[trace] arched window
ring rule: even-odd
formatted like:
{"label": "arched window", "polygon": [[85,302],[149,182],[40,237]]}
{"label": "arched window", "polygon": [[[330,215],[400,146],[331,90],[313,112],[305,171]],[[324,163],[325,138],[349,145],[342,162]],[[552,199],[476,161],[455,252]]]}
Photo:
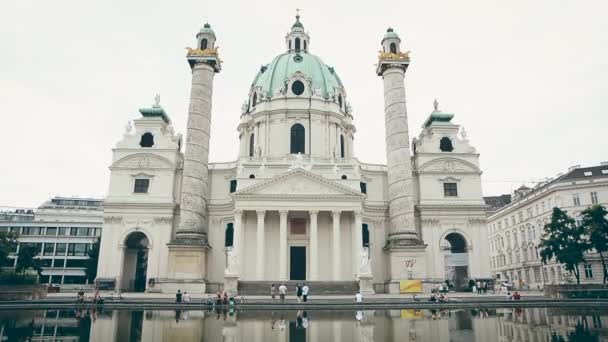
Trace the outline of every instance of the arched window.
{"label": "arched window", "polygon": [[342,135],[340,135],[340,156],[341,158],[345,158],[345,153],[344,136]]}
{"label": "arched window", "polygon": [[346,175],[342,175],[341,178],[343,180],[347,180],[347,176]]}
{"label": "arched window", "polygon": [[307,48],[307,42],[305,39],[303,42],[303,49],[306,50]]}
{"label": "arched window", "polygon": [[339,106],[342,110],[342,105],[343,103],[341,94],[339,94],[338,99]]}
{"label": "arched window", "polygon": [[255,179],[255,175],[254,174],[250,174],[249,177],[249,179]]}
{"label": "arched window", "polygon": [[295,38],[295,48],[296,52],[299,52],[300,48],[300,38]]}
{"label": "arched window", "polygon": [[362,224],[362,239],[363,247],[369,247],[370,243],[370,237],[369,233],[368,224]]}
{"label": "arched window", "polygon": [[143,147],[152,147],[154,144],[154,138],[152,134],[148,132],[147,132],[143,134],[140,141],[140,146]]}
{"label": "arched window", "polygon": [[202,50],[207,49],[208,43],[207,39],[202,39],[201,42],[201,48]]}
{"label": "arched window", "polygon": [[253,96],[252,102],[252,106],[255,107],[257,102],[257,93],[254,93]]}
{"label": "arched window", "polygon": [[292,48],[291,40],[289,40],[288,45],[289,50],[293,49]]}
{"label": "arched window", "polygon": [[395,45],[395,43],[391,43],[390,46],[390,52],[393,53],[397,53],[396,43]]}
{"label": "arched window", "polygon": [[227,247],[233,247],[234,239],[234,232],[233,223],[228,223],[225,232],[225,242],[224,246]]}
{"label": "arched window", "polygon": [[254,134],[252,134],[250,135],[249,148],[249,156],[252,157],[254,156],[255,147],[254,146]]}
{"label": "arched window", "polygon": [[301,153],[304,154],[305,152],[305,131],[304,127],[300,124],[295,123],[291,128],[290,152],[290,153],[295,154]]}
{"label": "arched window", "polygon": [[443,137],[440,141],[440,150],[444,152],[449,152],[453,151],[453,146],[451,141],[450,138],[446,137]]}
{"label": "arched window", "polygon": [[466,241],[462,235],[457,233],[450,233],[444,238],[449,242],[450,246],[450,249],[451,253],[466,253],[467,248],[467,244]]}

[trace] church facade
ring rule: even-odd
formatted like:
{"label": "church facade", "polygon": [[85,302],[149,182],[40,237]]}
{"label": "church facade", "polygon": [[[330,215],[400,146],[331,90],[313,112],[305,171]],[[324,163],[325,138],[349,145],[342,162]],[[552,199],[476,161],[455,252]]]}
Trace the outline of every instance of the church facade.
{"label": "church facade", "polygon": [[465,130],[452,122],[453,114],[440,111],[436,102],[418,137],[410,140],[405,103],[404,75],[411,61],[407,52],[401,52],[401,39],[391,28],[383,35],[376,73],[384,80],[387,166],[359,162],[354,152],[355,118],[347,93],[336,71],[310,52],[310,38],[298,17],[285,38],[285,51],[257,72],[239,116],[239,154],[234,162],[212,163],[208,161],[213,79],[222,68],[215,43],[216,35],[207,23],[197,35],[197,46],[186,54],[193,75],[186,138],[174,132],[169,117],[159,103],[139,110],[142,116],[134,120],[114,149],[109,189],[104,205],[104,220],[97,282],[124,291],[213,292],[217,283],[230,292],[239,292],[244,284],[298,280],[356,284],[364,292],[399,292],[399,281],[410,279],[422,280],[424,287],[447,280],[457,288],[474,279],[490,277],[484,204],[481,188],[479,155],[469,142]]}

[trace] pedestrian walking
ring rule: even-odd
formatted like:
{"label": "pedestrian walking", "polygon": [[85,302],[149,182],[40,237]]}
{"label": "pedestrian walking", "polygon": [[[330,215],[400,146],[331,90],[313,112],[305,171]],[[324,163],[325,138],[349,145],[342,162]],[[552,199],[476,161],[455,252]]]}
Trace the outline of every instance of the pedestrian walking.
{"label": "pedestrian walking", "polygon": [[182,301],[182,294],[180,289],[178,289],[176,295],[176,301],[177,303],[181,303]]}
{"label": "pedestrian walking", "polygon": [[287,290],[287,288],[283,282],[279,287],[279,294],[281,302],[282,303],[286,302],[285,301],[285,298]]}
{"label": "pedestrian walking", "polygon": [[302,290],[302,292],[303,302],[307,302],[307,300],[309,293],[310,290],[308,285],[305,283],[303,283]]}
{"label": "pedestrian walking", "polygon": [[296,283],[296,292],[297,302],[300,303],[301,303],[302,297],[302,287],[298,284],[300,283]]}
{"label": "pedestrian walking", "polygon": [[277,287],[276,289],[275,284],[272,284],[271,287],[270,291],[271,295],[271,298],[273,302],[275,301],[277,292]]}

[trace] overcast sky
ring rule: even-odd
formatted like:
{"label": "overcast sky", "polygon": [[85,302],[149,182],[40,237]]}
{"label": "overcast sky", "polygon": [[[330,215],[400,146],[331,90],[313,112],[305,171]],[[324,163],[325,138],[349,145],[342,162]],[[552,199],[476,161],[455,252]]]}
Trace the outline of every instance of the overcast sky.
{"label": "overcast sky", "polygon": [[195,45],[195,34],[207,20],[216,32],[224,67],[214,82],[211,152],[211,161],[233,161],[237,153],[237,121],[252,80],[260,66],[284,51],[284,37],[294,20],[295,8],[301,8],[302,21],[311,38],[310,51],[335,67],[345,86],[353,108],[356,127],[355,154],[364,162],[385,163],[383,96],[382,81],[375,74],[374,65],[385,29],[391,25],[401,36],[407,50],[411,50],[412,61],[405,77],[411,135],[419,134],[421,124],[430,114],[435,97],[444,111],[456,113],[453,121],[466,127],[470,141],[480,151],[484,194],[508,193],[517,187],[566,170],[571,164],[595,165],[608,159],[607,129],[608,59],[608,1],[513,0],[509,1],[316,1],[81,1],[4,1],[0,13],[0,206],[37,206],[52,195],[104,197],[107,190],[112,149],[121,136],[128,121],[139,117],[138,108],[151,105],[156,92],[178,131],[185,133],[191,73],[184,56],[186,47]]}

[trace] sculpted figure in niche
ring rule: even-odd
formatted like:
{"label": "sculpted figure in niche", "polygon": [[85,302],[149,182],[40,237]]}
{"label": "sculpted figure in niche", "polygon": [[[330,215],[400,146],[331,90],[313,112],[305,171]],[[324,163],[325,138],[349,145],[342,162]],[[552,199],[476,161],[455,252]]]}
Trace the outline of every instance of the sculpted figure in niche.
{"label": "sculpted figure in niche", "polygon": [[236,250],[232,249],[227,252],[228,254],[228,259],[226,271],[227,274],[237,274],[238,270],[238,266],[237,255]]}
{"label": "sculpted figure in niche", "polygon": [[359,271],[360,275],[369,275],[371,272],[370,261],[368,248],[363,248],[362,252],[361,253],[361,258],[360,269]]}

